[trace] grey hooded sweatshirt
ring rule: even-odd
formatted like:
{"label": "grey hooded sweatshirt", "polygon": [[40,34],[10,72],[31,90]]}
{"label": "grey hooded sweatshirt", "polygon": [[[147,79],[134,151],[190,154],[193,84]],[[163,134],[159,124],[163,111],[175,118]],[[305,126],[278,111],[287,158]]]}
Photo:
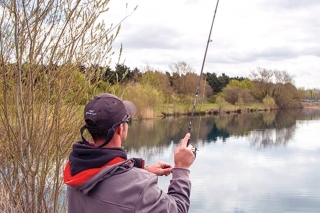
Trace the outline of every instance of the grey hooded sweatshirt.
{"label": "grey hooded sweatshirt", "polygon": [[158,177],[155,175],[143,169],[145,162],[141,159],[127,159],[126,153],[121,148],[98,148],[83,142],[74,143],[74,145],[64,172],[64,181],[67,186],[68,208],[68,213],[168,213],[188,212],[190,201],[190,195],[191,183],[189,179],[189,169],[173,168],[172,178],[167,193],[161,190],[157,185]]}

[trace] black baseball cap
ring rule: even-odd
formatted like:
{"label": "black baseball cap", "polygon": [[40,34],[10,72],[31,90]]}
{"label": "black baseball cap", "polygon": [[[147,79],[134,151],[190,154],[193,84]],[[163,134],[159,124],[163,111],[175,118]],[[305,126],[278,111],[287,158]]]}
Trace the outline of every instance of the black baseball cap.
{"label": "black baseball cap", "polygon": [[123,101],[115,95],[108,93],[104,93],[95,96],[85,107],[84,112],[84,120],[86,124],[81,128],[80,132],[83,139],[85,141],[83,137],[83,132],[85,129],[100,130],[112,130],[108,131],[108,135],[107,140],[105,144],[110,141],[114,133],[114,128],[113,130],[114,125],[119,124],[122,122],[126,115],[133,115],[136,111],[136,106],[130,101]]}

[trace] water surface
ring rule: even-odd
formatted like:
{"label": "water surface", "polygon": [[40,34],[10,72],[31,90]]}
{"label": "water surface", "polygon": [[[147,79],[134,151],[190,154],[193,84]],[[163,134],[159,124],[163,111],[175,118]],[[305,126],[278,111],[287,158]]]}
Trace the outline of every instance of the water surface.
{"label": "water surface", "polygon": [[[190,168],[191,172],[190,177],[192,183],[190,212],[221,212],[225,213],[264,212],[287,212],[293,213],[320,212],[320,174],[319,170],[320,156],[320,110],[289,110],[291,111],[270,112],[234,115],[197,117],[193,120],[191,141],[199,148],[196,160]],[[173,164],[173,151],[179,141],[187,131],[189,123],[189,117],[179,117],[138,122],[134,122],[130,125],[128,139],[124,146],[128,150],[129,156],[135,157],[139,156],[145,158],[148,164],[161,160]],[[159,187],[166,192],[171,176],[166,177],[159,177]]]}

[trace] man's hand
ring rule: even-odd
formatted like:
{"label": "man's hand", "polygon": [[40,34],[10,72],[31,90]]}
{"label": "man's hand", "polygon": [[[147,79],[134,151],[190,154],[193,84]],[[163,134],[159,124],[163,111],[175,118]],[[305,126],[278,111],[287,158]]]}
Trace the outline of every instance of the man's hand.
{"label": "man's hand", "polygon": [[146,167],[146,170],[157,175],[158,176],[164,176],[162,175],[168,176],[172,171],[172,167],[169,163],[163,162],[158,162],[156,163],[155,163]]}
{"label": "man's hand", "polygon": [[176,168],[180,168],[189,169],[189,168],[194,161],[195,160],[195,156],[192,151],[193,146],[190,143],[187,147],[188,140],[190,139],[190,133],[187,133],[185,137],[184,137],[176,148],[174,152],[174,160],[175,166]]}

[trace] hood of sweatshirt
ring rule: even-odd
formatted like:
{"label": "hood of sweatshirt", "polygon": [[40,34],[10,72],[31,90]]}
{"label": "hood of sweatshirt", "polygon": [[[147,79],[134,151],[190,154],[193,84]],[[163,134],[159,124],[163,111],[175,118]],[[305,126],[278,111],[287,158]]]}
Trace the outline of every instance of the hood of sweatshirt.
{"label": "hood of sweatshirt", "polygon": [[66,165],[64,171],[64,184],[81,189],[87,188],[87,192],[96,185],[96,183],[116,173],[121,173],[135,166],[135,167],[144,168],[144,160],[140,158],[134,158],[127,160],[127,154],[123,149],[119,148],[102,148],[96,147],[89,143],[81,141],[74,143],[72,151],[69,156],[69,160]]}

